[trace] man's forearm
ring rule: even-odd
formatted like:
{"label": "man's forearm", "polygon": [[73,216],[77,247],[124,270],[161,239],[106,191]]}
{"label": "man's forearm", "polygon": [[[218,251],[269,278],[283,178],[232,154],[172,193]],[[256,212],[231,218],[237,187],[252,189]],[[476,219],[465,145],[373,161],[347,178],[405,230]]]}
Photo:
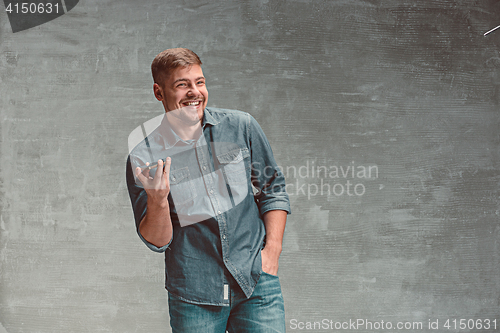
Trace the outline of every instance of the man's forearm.
{"label": "man's forearm", "polygon": [[147,211],[145,216],[142,220],[139,226],[139,231],[145,240],[158,247],[166,246],[170,241],[172,237],[172,223],[170,217],[170,213],[168,204],[163,206],[152,204],[148,200]]}
{"label": "man's forearm", "polygon": [[265,248],[261,251],[262,257],[262,269],[267,273],[274,275],[278,273],[279,259],[282,249],[282,243],[286,222],[287,212],[282,210],[273,210],[267,212],[263,215],[263,219],[266,231],[266,241]]}
{"label": "man's forearm", "polygon": [[282,210],[273,210],[265,213],[263,216],[264,223],[266,231],[266,247],[270,247],[272,250],[281,252],[283,236],[286,224],[287,212]]}

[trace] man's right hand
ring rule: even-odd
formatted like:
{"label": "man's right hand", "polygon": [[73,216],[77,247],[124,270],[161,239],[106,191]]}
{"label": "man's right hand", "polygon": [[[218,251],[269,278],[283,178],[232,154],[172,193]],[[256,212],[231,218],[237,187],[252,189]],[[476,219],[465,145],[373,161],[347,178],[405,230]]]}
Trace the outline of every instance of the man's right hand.
{"label": "man's right hand", "polygon": [[171,158],[167,156],[165,164],[161,159],[159,159],[154,178],[150,176],[150,169],[143,170],[139,167],[136,168],[136,176],[139,180],[143,186],[147,194],[148,198],[148,204],[159,205],[161,208],[168,204],[168,195],[170,191],[169,177],[171,162]]}
{"label": "man's right hand", "polygon": [[139,231],[146,240],[157,247],[161,247],[169,243],[172,237],[172,231],[173,229],[171,221],[168,200],[168,195],[170,191],[169,177],[171,162],[170,157],[167,157],[166,162],[159,160],[156,172],[154,178],[149,175],[149,168],[143,172],[141,168],[136,168],[136,176],[142,184],[147,194],[147,211],[145,216],[141,221],[139,227]]}

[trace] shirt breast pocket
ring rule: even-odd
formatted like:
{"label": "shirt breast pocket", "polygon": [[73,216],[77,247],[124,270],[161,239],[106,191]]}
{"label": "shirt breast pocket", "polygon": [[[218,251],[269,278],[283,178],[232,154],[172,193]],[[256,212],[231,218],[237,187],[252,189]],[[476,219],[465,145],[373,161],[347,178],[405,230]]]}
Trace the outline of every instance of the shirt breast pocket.
{"label": "shirt breast pocket", "polygon": [[228,184],[232,185],[245,184],[248,182],[246,171],[245,163],[244,159],[249,156],[248,149],[235,149],[228,152],[217,155],[217,159],[224,174],[227,180]]}
{"label": "shirt breast pocket", "polygon": [[177,206],[185,205],[193,202],[194,198],[196,197],[196,193],[193,182],[190,178],[190,173],[188,167],[178,169],[174,170],[170,170],[170,174],[169,178],[170,184],[170,192],[174,205]]}

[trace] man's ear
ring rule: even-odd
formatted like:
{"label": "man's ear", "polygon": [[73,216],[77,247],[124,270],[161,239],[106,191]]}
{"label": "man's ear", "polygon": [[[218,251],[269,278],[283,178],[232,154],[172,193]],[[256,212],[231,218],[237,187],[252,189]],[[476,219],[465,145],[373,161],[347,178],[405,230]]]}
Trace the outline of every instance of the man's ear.
{"label": "man's ear", "polygon": [[163,101],[164,99],[163,93],[163,89],[156,83],[154,83],[153,88],[154,94],[157,100],[159,101]]}

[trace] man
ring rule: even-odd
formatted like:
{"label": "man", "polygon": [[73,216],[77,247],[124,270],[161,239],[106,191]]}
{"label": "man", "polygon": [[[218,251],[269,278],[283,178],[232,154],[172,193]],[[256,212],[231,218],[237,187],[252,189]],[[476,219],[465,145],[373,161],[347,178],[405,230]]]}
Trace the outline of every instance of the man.
{"label": "man", "polygon": [[163,104],[165,115],[159,126],[131,151],[127,164],[127,182],[139,236],[151,250],[165,253],[166,283],[169,299],[170,324],[173,332],[285,332],[284,307],[277,272],[287,214],[291,212],[283,175],[277,166],[269,144],[260,126],[248,113],[207,107],[208,93],[199,57],[190,50],[178,48],[164,51],[157,55],[152,64],[154,96]]}

